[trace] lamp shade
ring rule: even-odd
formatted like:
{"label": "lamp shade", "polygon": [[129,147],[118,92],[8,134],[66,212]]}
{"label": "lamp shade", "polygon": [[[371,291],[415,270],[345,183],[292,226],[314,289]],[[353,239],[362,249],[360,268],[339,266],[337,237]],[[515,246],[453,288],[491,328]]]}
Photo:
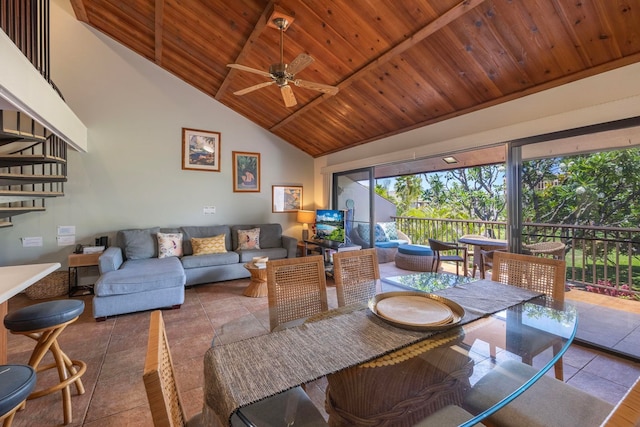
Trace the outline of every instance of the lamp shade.
{"label": "lamp shade", "polygon": [[297,213],[297,217],[296,221],[300,223],[307,224],[316,222],[315,221],[315,213],[314,211],[306,210],[298,210]]}

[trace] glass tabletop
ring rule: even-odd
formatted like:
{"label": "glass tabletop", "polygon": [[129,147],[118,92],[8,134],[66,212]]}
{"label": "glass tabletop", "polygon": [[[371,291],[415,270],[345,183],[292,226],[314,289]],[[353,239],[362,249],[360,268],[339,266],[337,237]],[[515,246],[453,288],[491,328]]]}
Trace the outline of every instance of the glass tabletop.
{"label": "glass tabletop", "polygon": [[384,283],[389,284],[400,288],[425,292],[429,293],[448,288],[461,284],[466,284],[471,282],[475,279],[468,277],[444,273],[425,272],[419,273],[389,277],[380,279]]}

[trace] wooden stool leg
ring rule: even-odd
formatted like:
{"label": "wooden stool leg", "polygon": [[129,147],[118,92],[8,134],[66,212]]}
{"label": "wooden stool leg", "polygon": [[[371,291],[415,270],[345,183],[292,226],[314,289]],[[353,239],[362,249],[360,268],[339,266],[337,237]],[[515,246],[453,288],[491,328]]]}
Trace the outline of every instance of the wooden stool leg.
{"label": "wooden stool leg", "polygon": [[[59,383],[51,387],[42,390],[38,390],[31,393],[28,398],[29,400],[50,394],[56,391],[60,390],[62,394],[63,416],[65,425],[72,422],[72,408],[70,384],[74,383],[78,394],[84,394],[85,390],[80,377],[86,372],[86,365],[83,361],[72,360],[62,351],[58,343],[57,338],[68,325],[77,319],[77,318],[70,321],[47,330],[21,333],[36,341],[36,345],[29,361],[29,365],[33,367],[37,372],[41,372],[51,369],[56,368],[58,375]],[[55,363],[45,365],[41,365],[42,360],[48,351],[51,351]]]}

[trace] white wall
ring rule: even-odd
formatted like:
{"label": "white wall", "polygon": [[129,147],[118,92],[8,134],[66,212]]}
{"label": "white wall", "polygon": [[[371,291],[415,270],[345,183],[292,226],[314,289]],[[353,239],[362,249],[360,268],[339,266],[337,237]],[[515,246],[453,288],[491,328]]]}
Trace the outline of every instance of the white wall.
{"label": "white wall", "polygon": [[[88,153],[70,152],[65,197],[47,201],[47,212],[26,214],[13,217],[13,227],[0,230],[0,265],[58,261],[66,267],[67,256],[75,247],[57,247],[56,237],[57,225],[75,225],[78,243],[93,244],[94,238],[104,234],[112,235],[118,229],[139,227],[270,222],[281,223],[286,234],[298,237],[302,231],[293,213],[271,213],[271,185],[303,185],[304,208],[313,209],[313,158],[259,127],[109,38],[76,20],[68,0],[53,0],[51,7],[51,39],[52,79],[60,88],[68,104],[88,129]],[[221,132],[221,172],[181,170],[182,127]],[[261,156],[261,191],[257,193],[233,193],[231,151],[259,152]],[[43,247],[22,248],[20,237],[43,237]],[[203,206],[216,206],[217,214],[204,217]]]}

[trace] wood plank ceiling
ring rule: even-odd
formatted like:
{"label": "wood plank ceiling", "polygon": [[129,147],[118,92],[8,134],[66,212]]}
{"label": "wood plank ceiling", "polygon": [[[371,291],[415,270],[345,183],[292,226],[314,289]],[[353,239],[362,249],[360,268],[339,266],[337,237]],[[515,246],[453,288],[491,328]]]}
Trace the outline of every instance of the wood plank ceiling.
{"label": "wood plank ceiling", "polygon": [[[640,0],[290,0],[70,0],[77,18],[102,32],[315,158],[386,137],[640,61]],[[296,74],[296,78],[340,87],[335,96],[300,87],[292,87],[298,105],[286,108],[276,84],[239,96],[233,92],[267,81],[268,77],[227,67],[231,62],[266,71],[280,59],[280,31],[267,25],[274,8],[295,18],[284,34],[284,63],[290,63],[300,52],[310,54],[316,61]]]}

